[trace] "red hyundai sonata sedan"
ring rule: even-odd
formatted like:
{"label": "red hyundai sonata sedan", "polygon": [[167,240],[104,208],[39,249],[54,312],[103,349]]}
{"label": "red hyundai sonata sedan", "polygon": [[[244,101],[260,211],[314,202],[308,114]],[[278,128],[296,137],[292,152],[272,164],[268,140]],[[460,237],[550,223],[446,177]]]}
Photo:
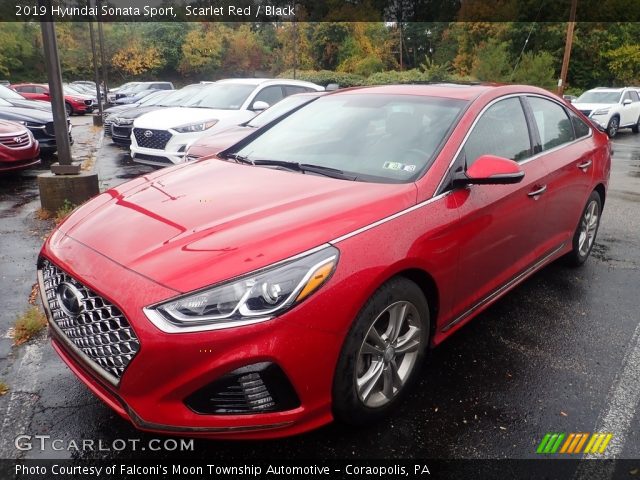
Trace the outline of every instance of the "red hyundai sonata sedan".
{"label": "red hyundai sonata sedan", "polygon": [[583,264],[592,249],[605,200],[610,168],[609,139],[563,100],[534,87],[434,85],[373,87],[334,92],[318,98],[211,157],[146,175],[103,193],[76,210],[46,241],[39,260],[38,275],[55,349],[79,378],[100,398],[141,430],[198,436],[261,438],[297,434],[337,419],[362,425],[380,418],[396,407],[415,380],[425,353],[533,273],[561,256],[574,265]]}

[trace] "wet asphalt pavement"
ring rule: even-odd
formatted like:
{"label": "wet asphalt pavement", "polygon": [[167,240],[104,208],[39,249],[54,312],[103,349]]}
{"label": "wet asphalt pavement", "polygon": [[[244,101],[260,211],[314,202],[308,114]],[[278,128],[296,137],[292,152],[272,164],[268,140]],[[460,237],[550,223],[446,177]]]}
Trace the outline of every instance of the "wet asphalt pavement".
{"label": "wet asphalt pavement", "polygon": [[[290,439],[256,442],[195,441],[195,451],[176,454],[186,458],[227,459],[350,459],[447,458],[536,458],[535,449],[546,432],[593,432],[615,427],[612,450],[618,458],[640,459],[640,414],[635,383],[640,376],[637,363],[640,326],[640,136],[624,131],[615,139],[612,177],[599,234],[591,259],[579,270],[554,263],[526,281],[432,353],[415,391],[390,420],[359,430],[333,424],[311,433]],[[54,352],[44,335],[24,346],[12,347],[9,337],[0,340],[0,377],[12,390],[0,399],[1,425],[0,458],[64,458],[71,455],[66,451],[17,451],[12,441],[17,434],[45,434],[66,440],[101,439],[107,444],[118,438],[150,439],[155,437],[137,431],[98,400],[80,383]],[[0,178],[0,334],[3,338],[18,314],[25,309],[35,274],[35,258],[48,227],[33,216],[38,205],[34,171]],[[102,188],[153,170],[132,163],[127,153],[106,141],[100,150],[97,165]],[[168,453],[126,450],[117,452],[84,451],[74,457],[121,459],[133,458],[164,459]]]}

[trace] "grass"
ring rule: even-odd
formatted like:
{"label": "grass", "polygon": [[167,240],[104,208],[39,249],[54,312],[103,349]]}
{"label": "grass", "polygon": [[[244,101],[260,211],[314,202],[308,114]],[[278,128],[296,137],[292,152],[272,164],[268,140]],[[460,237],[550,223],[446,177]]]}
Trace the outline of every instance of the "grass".
{"label": "grass", "polygon": [[37,307],[31,306],[27,311],[18,317],[15,323],[14,330],[14,345],[20,345],[26,342],[45,328],[47,324],[45,316]]}
{"label": "grass", "polygon": [[65,199],[62,206],[54,213],[50,211],[43,208],[38,209],[35,214],[36,218],[40,220],[48,220],[53,219],[56,225],[60,224],[76,207],[74,204]]}
{"label": "grass", "polygon": [[9,389],[8,385],[5,383],[1,381],[0,382],[0,396],[2,396],[8,393]]}

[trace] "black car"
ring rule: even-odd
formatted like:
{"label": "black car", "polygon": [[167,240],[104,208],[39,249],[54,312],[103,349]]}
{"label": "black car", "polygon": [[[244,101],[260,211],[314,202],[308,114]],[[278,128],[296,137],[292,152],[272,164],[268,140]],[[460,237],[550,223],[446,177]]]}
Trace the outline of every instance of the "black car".
{"label": "black car", "polygon": [[[40,144],[41,153],[51,153],[57,150],[53,117],[52,113],[40,110],[13,106],[0,98],[0,119],[13,121],[21,124],[28,128]],[[71,124],[67,118],[67,123],[70,142],[73,143],[73,139],[71,133]]]}

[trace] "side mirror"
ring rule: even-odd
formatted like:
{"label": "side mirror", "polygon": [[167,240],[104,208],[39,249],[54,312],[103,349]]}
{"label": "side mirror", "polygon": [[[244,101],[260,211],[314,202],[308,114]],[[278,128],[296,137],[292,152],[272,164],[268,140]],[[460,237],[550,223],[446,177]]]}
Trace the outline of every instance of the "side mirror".
{"label": "side mirror", "polygon": [[262,101],[257,101],[255,102],[254,102],[251,109],[254,111],[262,111],[268,109],[270,105],[266,102]]}
{"label": "side mirror", "polygon": [[492,155],[482,155],[467,169],[466,173],[461,173],[454,181],[454,186],[462,186],[472,184],[514,184],[520,182],[524,177],[524,172],[515,161]]}
{"label": "side mirror", "polygon": [[623,105],[626,106],[632,103],[632,100],[630,99],[626,99],[623,101]]}

